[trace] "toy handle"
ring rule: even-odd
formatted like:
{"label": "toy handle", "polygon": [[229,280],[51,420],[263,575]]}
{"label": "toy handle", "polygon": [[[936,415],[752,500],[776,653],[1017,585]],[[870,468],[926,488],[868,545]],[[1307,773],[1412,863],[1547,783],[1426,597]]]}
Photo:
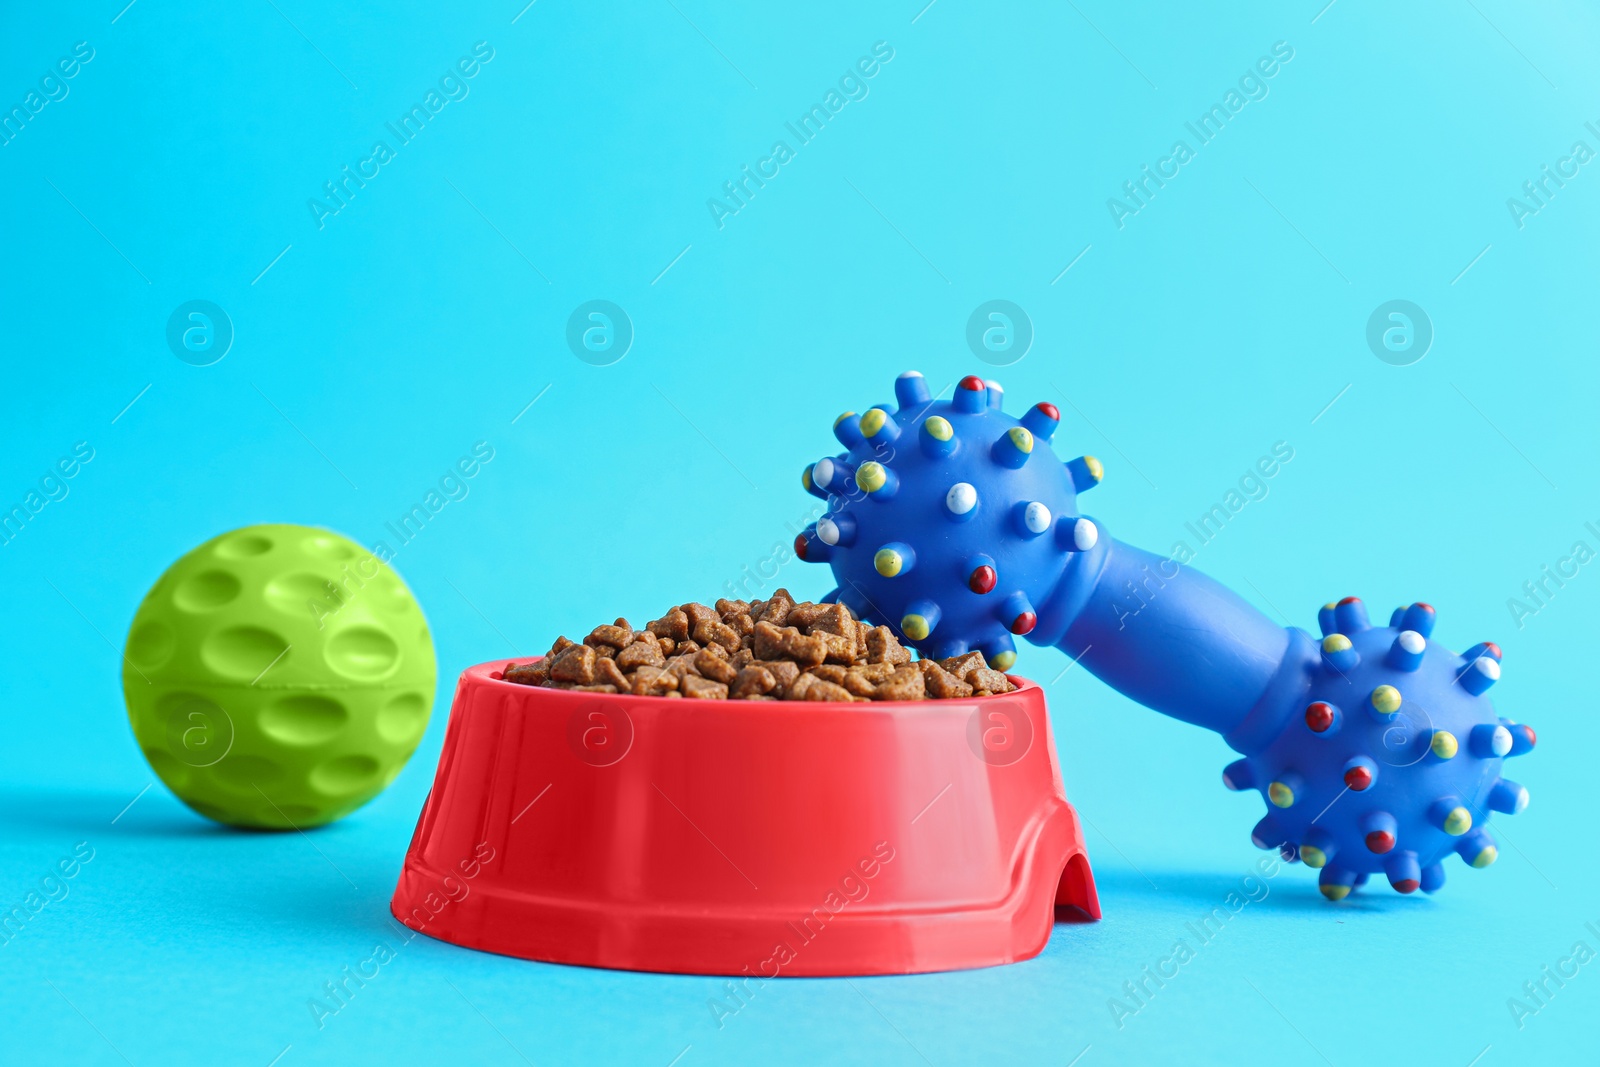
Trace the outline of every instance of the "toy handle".
{"label": "toy handle", "polygon": [[[1231,743],[1274,736],[1279,720],[1304,691],[1293,677],[1300,662],[1315,662],[1315,646],[1303,632],[1280,627],[1225,586],[1197,570],[1103,535],[1094,548],[1074,561],[1054,601],[1067,626],[1053,643],[1119,692],[1154,710],[1223,734]],[[1244,725],[1249,738],[1235,736]]]}

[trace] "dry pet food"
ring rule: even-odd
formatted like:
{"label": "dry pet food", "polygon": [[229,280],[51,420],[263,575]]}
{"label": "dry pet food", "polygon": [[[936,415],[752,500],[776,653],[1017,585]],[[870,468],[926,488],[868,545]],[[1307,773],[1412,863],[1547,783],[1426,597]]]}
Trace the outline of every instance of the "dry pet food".
{"label": "dry pet food", "polygon": [[718,600],[713,608],[697,603],[682,604],[637,631],[624,619],[596,627],[579,643],[560,636],[541,660],[506,668],[504,680],[519,684],[571,690],[695,699],[763,701],[786,700],[836,702],[962,699],[1012,691],[1015,687],[977,651],[941,660],[915,660],[889,627],[863,624],[843,604],[798,603],[781,587],[767,601]]}

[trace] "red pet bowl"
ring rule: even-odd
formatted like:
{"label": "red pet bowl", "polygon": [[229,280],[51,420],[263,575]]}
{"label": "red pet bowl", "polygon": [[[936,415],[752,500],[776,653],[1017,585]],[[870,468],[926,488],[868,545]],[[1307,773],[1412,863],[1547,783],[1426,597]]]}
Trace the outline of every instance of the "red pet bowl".
{"label": "red pet bowl", "polygon": [[748,976],[900,974],[988,966],[1030,958],[1044,949],[1058,905],[1072,905],[1096,920],[1100,911],[1079,823],[1062,787],[1042,690],[1023,678],[1016,692],[961,701],[854,704],[698,701],[563,691],[505,683],[500,662],[470,668],[460,677],[436,778],[405,860],[391,910],[408,927],[458,945],[544,961],[636,970]]}

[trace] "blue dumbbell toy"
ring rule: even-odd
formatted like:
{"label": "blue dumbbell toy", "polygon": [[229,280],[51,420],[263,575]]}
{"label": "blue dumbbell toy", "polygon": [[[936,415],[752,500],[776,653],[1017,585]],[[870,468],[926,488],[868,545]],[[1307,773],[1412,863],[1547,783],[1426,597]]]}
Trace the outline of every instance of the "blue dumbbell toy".
{"label": "blue dumbbell toy", "polygon": [[1321,869],[1320,891],[1336,901],[1380,871],[1401,893],[1436,891],[1444,882],[1443,860],[1453,851],[1475,868],[1494,863],[1498,851],[1486,826],[1491,812],[1518,813],[1528,805],[1528,791],[1501,775],[1504,759],[1533,749],[1534,730],[1497,716],[1485,692],[1500,677],[1500,647],[1481,642],[1459,656],[1431,640],[1436,612],[1424,602],[1395,610],[1386,626],[1372,626],[1361,600],[1350,596],[1319,611],[1320,643],[1298,628],[1281,628],[1225,587],[1191,568],[1116,541],[1077,509],[1077,497],[1099,483],[1104,470],[1090,455],[1061,463],[1049,446],[1060,415],[1048,402],[1035,405],[1019,420],[1003,413],[1001,386],[975,377],[961,379],[950,402],[934,400],[921,374],[909,371],[895,381],[897,403],[839,417],[833,431],[846,450],[805,467],[804,488],[828,502],[828,512],[795,540],[800,559],[830,564],[839,587],[832,594],[864,619],[891,627],[923,655],[941,658],[979,649],[1001,671],[1015,664],[1014,636],[1058,647],[1120,692],[1160,712],[1215,731],[1241,755],[1222,775],[1230,790],[1260,790],[1269,808],[1252,833],[1254,843]]}

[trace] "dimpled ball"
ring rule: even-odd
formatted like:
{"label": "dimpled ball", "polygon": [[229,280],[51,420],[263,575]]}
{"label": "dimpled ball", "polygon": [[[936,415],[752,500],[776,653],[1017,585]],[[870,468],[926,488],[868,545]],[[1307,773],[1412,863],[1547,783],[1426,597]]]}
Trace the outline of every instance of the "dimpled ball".
{"label": "dimpled ball", "polygon": [[222,534],[186,554],[168,569],[145,597],[130,627],[123,667],[124,694],[135,738],[157,776],[194,811],[226,825],[266,829],[301,829],[333,822],[368,802],[393,780],[419,743],[429,720],[436,678],[435,656],[426,620],[412,594],[390,567],[355,542],[324,529],[291,525],[257,525]]}

